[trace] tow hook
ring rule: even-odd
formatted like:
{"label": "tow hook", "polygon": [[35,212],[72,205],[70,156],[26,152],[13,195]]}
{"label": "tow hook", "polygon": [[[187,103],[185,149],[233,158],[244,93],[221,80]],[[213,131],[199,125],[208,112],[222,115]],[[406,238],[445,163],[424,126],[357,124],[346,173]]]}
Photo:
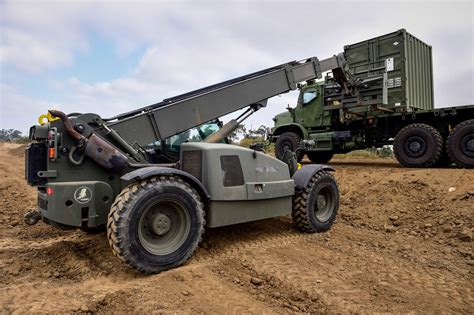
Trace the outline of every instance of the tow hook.
{"label": "tow hook", "polygon": [[27,212],[26,212],[24,216],[24,222],[28,225],[35,225],[41,218],[41,214],[39,211],[35,210],[31,210]]}

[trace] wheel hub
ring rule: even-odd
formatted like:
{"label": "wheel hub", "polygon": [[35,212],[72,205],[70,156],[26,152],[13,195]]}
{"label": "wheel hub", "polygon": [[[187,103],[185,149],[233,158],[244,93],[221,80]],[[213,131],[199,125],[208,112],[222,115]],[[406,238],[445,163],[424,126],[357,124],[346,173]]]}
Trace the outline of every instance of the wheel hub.
{"label": "wheel hub", "polygon": [[162,213],[159,213],[152,218],[152,229],[154,233],[160,236],[165,235],[170,230],[171,226],[171,221],[167,215]]}
{"label": "wheel hub", "polygon": [[414,152],[418,152],[420,150],[421,146],[421,144],[420,143],[415,141],[416,142],[411,142],[409,146],[410,150],[410,151]]}
{"label": "wheel hub", "polygon": [[474,136],[472,135],[465,137],[461,142],[462,145],[464,145],[465,149],[463,150],[466,155],[473,157],[474,155]]}
{"label": "wheel hub", "polygon": [[331,189],[327,187],[323,187],[318,193],[315,202],[315,213],[316,217],[319,221],[324,222],[328,220],[331,216],[334,203],[333,195],[332,194]]}
{"label": "wheel hub", "polygon": [[468,150],[473,151],[474,151],[474,139],[471,139],[468,143],[467,148],[468,146]]}
{"label": "wheel hub", "polygon": [[325,196],[320,194],[320,195],[317,196],[317,205],[318,209],[325,209],[325,208],[327,204],[327,202]]}
{"label": "wheel hub", "polygon": [[425,140],[421,137],[417,136],[413,136],[408,139],[407,140],[405,144],[405,152],[411,157],[412,157],[416,158],[421,156],[425,153],[426,149],[427,146]]}
{"label": "wheel hub", "polygon": [[186,240],[191,228],[191,219],[189,214],[180,202],[176,202],[173,200],[161,200],[158,202],[153,203],[144,210],[141,218],[138,224],[138,231],[140,244],[150,253],[154,255],[167,255],[178,249]]}

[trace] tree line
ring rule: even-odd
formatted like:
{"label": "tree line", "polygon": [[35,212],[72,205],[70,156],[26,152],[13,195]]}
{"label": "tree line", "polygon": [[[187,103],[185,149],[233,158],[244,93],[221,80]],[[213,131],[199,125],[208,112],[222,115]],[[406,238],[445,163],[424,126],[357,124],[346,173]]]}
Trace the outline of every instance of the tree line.
{"label": "tree line", "polygon": [[0,140],[4,140],[9,141],[7,140],[13,141],[18,139],[22,137],[22,132],[18,130],[12,129],[0,129]]}

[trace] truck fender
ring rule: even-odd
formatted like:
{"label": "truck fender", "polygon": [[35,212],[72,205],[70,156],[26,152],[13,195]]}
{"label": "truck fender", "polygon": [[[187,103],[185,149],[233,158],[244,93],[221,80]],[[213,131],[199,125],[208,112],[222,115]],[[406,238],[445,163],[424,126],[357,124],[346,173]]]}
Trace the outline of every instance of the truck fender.
{"label": "truck fender", "polygon": [[150,166],[137,169],[121,176],[121,179],[125,181],[137,181],[146,179],[153,176],[166,175],[175,175],[181,178],[195,189],[197,190],[203,200],[204,204],[207,206],[210,200],[210,196],[207,190],[201,182],[197,178],[190,174],[181,170],[173,168],[165,167]]}
{"label": "truck fender", "polygon": [[303,190],[309,183],[311,179],[318,171],[323,170],[334,172],[336,170],[335,169],[329,166],[320,164],[312,164],[310,165],[306,165],[301,168],[294,173],[292,177],[294,181],[295,185],[295,189],[297,192]]}
{"label": "truck fender", "polygon": [[295,123],[290,123],[292,124],[287,124],[281,125],[276,128],[272,134],[272,136],[277,136],[285,132],[289,131],[293,131],[293,132],[297,131],[302,135],[302,139],[307,139],[308,137],[308,133],[307,129],[302,126],[301,124]]}

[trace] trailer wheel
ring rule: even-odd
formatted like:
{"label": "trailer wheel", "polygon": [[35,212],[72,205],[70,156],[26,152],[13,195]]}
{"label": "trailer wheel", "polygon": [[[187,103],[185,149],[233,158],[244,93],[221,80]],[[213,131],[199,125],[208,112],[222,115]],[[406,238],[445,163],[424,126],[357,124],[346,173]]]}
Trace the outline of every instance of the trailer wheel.
{"label": "trailer wheel", "polygon": [[[300,144],[301,138],[297,133],[291,132],[286,132],[281,134],[276,141],[275,146],[275,154],[278,159],[282,159],[285,151],[288,150],[294,152],[298,149]],[[304,156],[304,152],[298,150],[297,157],[297,161],[300,163]]]}
{"label": "trailer wheel", "polygon": [[335,153],[329,152],[324,152],[312,151],[310,152],[306,152],[306,154],[310,160],[314,163],[318,164],[322,163],[326,163],[330,161],[333,158],[334,154]]}
{"label": "trailer wheel", "polygon": [[201,240],[205,223],[203,205],[197,192],[180,178],[168,175],[151,178],[131,185],[124,188],[113,204],[108,216],[107,231],[108,240],[114,254],[127,265],[136,270],[146,274],[157,273],[181,265],[192,255]]}
{"label": "trailer wheel", "polygon": [[426,124],[415,123],[404,127],[396,135],[394,143],[394,153],[399,163],[407,167],[431,167],[437,164],[442,155],[443,143],[442,137],[436,129]]}
{"label": "trailer wheel", "polygon": [[457,166],[467,168],[474,168],[474,118],[463,122],[459,124],[454,128],[450,134],[447,139],[447,143],[446,147],[448,154],[450,158]]}
{"label": "trailer wheel", "polygon": [[295,194],[293,201],[292,218],[298,229],[304,232],[312,233],[325,231],[329,229],[335,220],[339,206],[339,192],[337,184],[333,176],[328,171],[320,170],[313,176],[307,186],[300,192]]}

